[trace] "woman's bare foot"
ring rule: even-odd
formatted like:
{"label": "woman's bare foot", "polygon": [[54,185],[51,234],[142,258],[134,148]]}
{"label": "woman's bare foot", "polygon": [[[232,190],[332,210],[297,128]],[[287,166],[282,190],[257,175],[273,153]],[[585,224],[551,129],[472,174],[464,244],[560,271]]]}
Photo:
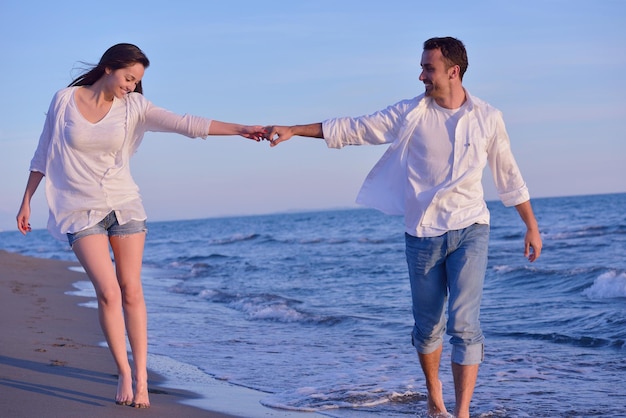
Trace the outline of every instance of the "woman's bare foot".
{"label": "woman's bare foot", "polygon": [[133,407],[138,408],[149,408],[150,406],[147,381],[136,382],[135,395],[132,404]]}
{"label": "woman's bare foot", "polygon": [[115,400],[116,404],[121,405],[127,406],[132,404],[133,400],[132,379],[132,375],[129,373],[128,375],[124,374],[118,374],[118,382],[116,395]]}
{"label": "woman's bare foot", "polygon": [[428,413],[429,417],[436,418],[449,417],[450,415],[448,413],[443,400],[443,394],[442,385],[441,381],[437,381],[437,386],[432,388],[428,388],[428,402],[427,400],[428,408]]}

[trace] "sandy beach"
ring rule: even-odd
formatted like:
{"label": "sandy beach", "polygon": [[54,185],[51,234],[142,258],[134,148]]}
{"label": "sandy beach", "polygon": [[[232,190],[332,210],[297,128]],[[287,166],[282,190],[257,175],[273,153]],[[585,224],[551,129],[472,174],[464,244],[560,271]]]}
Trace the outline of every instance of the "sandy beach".
{"label": "sandy beach", "polygon": [[0,416],[9,418],[31,417],[136,417],[140,416],[163,417],[229,417],[233,416],[184,405],[179,402],[196,398],[196,394],[162,386],[163,377],[150,372],[151,408],[142,410],[113,403],[117,380],[111,355],[106,348],[99,345],[103,338],[98,323],[96,310],[78,306],[79,298],[65,294],[74,282],[85,279],[84,273],[69,271],[70,262],[32,258],[0,251],[0,326],[2,330],[0,349]]}

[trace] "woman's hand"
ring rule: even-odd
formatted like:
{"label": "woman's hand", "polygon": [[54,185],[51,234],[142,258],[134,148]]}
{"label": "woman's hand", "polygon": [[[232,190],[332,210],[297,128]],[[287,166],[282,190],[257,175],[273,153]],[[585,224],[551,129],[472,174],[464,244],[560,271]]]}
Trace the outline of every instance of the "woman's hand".
{"label": "woman's hand", "polygon": [[44,177],[43,173],[36,171],[31,171],[28,179],[26,188],[20,209],[16,217],[18,230],[25,235],[32,230],[29,221],[31,213],[31,207],[30,205],[31,199],[37,189],[39,184]]}
{"label": "woman's hand", "polygon": [[265,131],[263,127],[259,125],[249,126],[251,125],[242,125],[242,131],[240,135],[246,138],[254,140],[258,142],[265,139]]}
{"label": "woman's hand", "polygon": [[23,203],[17,216],[17,227],[20,232],[25,235],[32,230],[29,222],[30,214],[30,205],[26,203]]}

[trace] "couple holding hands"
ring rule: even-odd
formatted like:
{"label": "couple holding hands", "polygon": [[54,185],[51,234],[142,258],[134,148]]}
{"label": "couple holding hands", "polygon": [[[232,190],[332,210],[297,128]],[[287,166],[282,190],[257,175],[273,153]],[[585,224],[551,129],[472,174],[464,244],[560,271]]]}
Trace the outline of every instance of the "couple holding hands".
{"label": "couple holding hands", "polygon": [[[364,181],[356,202],[388,213],[405,216],[406,255],[411,289],[414,323],[411,335],[426,380],[429,416],[448,416],[438,375],[445,332],[450,336],[456,402],[453,415],[467,418],[484,348],[479,316],[489,237],[489,213],[483,198],[481,180],[484,167],[489,163],[500,199],[507,206],[515,206],[526,227],[523,254],[532,262],[540,255],[542,243],[527,187],[514,160],[501,112],[467,92],[461,83],[468,64],[466,49],[460,40],[447,37],[426,40],[422,54],[420,79],[424,84],[425,92],[367,116],[330,119],[319,123],[291,126],[249,126],[172,113],[154,105],[142,96],[142,79],[150,60],[133,44],[116,44],[105,52],[98,64],[56,93],[50,105],[40,139],[30,166],[30,173],[16,223],[23,235],[30,231],[30,201],[44,176],[49,212],[48,231],[58,239],[67,240],[96,290],[100,324],[118,370],[118,384],[114,402],[139,408],[149,407],[147,360],[147,316],[141,281],[142,260],[147,227],[145,214],[138,188],[130,174],[129,161],[147,131],[178,133],[190,137],[237,135],[258,141],[268,140],[272,147],[295,136],[323,138],[329,147],[338,148],[348,145],[391,144]],[[132,366],[127,352],[126,336],[132,350]]]}

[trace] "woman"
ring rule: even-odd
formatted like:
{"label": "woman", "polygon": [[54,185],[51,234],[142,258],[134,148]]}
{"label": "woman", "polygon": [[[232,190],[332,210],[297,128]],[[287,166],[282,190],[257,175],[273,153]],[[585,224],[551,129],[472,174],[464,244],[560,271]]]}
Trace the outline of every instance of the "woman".
{"label": "woman", "polygon": [[[129,166],[130,157],[137,150],[145,131],[173,132],[192,137],[204,137],[211,135],[238,135],[258,141],[262,138],[262,127],[226,123],[188,115],[181,116],[155,106],[142,96],[142,78],[150,61],[139,48],[130,44],[116,44],[105,52],[98,65],[76,79],[66,88],[56,93],[51,103],[37,149],[31,162],[30,173],[17,220],[18,229],[24,234],[30,231],[30,201],[43,177],[46,177],[45,189],[50,211],[48,229],[55,237],[67,240],[94,286],[97,295],[99,321],[118,370],[118,384],[115,399],[117,404],[145,408],[150,406],[147,383],[147,316],[140,276],[146,231],[146,216],[137,186],[131,176]],[[131,369],[126,348],[126,332],[131,348],[134,368]],[[109,256],[112,249],[115,265]]]}

